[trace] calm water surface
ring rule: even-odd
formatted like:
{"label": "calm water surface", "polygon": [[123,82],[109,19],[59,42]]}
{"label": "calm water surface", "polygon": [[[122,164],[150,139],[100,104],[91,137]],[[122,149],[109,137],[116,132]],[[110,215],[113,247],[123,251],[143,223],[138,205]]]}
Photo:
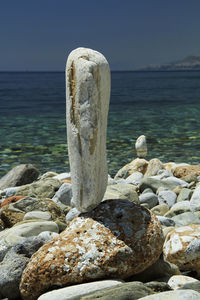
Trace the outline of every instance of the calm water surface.
{"label": "calm water surface", "polygon": [[[110,174],[114,175],[118,169],[136,157],[134,147],[135,141],[139,135],[143,134],[147,136],[148,148],[148,159],[156,157],[164,162],[171,161],[199,164],[200,160],[200,71],[191,72],[112,72],[112,84],[110,108],[108,121],[107,154],[109,170]],[[65,76],[63,72],[10,72],[0,72],[0,176],[4,175],[10,168],[20,163],[32,163],[42,172],[50,170],[60,172],[69,171],[69,166],[66,139],[65,110]]]}

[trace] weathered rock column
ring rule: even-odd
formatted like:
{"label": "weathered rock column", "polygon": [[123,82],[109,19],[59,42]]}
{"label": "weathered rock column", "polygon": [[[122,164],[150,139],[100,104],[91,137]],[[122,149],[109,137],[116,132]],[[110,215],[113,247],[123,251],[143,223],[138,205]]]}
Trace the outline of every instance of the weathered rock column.
{"label": "weathered rock column", "polygon": [[71,52],[68,58],[66,69],[66,94],[67,116],[67,136],[69,157],[71,173],[73,198],[72,203],[79,211],[84,212],[90,211],[100,203],[104,195],[106,189],[108,176],[107,172],[106,149],[107,118],[109,106],[110,90],[110,72],[108,63],[104,56],[98,52],[87,48],[78,48]]}

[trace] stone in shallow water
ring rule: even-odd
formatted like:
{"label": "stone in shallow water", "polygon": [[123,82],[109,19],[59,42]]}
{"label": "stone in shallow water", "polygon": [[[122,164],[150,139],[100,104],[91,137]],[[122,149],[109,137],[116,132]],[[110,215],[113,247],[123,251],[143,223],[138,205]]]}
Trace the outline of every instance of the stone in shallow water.
{"label": "stone in shallow water", "polygon": [[103,55],[96,51],[84,48],[78,48],[70,53],[67,61],[66,72],[66,94],[67,116],[67,133],[68,147],[72,185],[73,200],[72,205],[76,207],[79,211],[84,212],[90,211],[100,203],[106,190],[108,176],[107,172],[106,149],[107,118],[109,106],[110,90],[110,72],[108,63]]}
{"label": "stone in shallow water", "polygon": [[119,278],[123,279],[140,272],[155,262],[162,252],[163,238],[161,226],[156,217],[147,210],[128,201],[124,200],[108,200],[100,204],[97,208],[90,212],[75,218],[63,232],[56,238],[46,244],[36,253],[32,257],[23,274],[20,287],[23,299],[36,299],[39,295],[43,293],[53,286],[63,287],[72,284],[104,278]]}
{"label": "stone in shallow water", "polygon": [[147,148],[146,137],[144,135],[140,135],[142,136],[139,136],[137,140],[136,139],[135,147],[137,154],[137,155],[139,158],[143,158],[146,157],[147,153]]}

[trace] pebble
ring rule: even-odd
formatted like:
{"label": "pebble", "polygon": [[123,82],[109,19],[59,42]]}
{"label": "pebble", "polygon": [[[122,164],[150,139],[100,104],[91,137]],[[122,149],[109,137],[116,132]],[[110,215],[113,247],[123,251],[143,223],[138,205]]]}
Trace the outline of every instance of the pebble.
{"label": "pebble", "polygon": [[158,199],[157,195],[153,194],[155,193],[148,192],[144,192],[146,193],[142,193],[139,197],[140,204],[147,203],[149,208],[151,209],[152,208],[158,204]]}
{"label": "pebble", "polygon": [[164,190],[166,191],[160,191],[158,194],[158,200],[159,204],[167,204],[170,209],[176,202],[177,196],[174,192],[169,190]]}

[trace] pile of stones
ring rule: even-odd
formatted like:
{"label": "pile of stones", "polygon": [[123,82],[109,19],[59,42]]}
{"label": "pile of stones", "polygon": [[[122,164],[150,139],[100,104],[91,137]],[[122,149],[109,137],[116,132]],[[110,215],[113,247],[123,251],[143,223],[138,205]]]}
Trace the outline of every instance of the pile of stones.
{"label": "pile of stones", "polygon": [[67,128],[70,166],[70,173],[57,174],[51,171],[41,175],[33,165],[19,165],[8,172],[0,181],[0,299],[22,299],[26,300],[65,299],[114,299],[200,299],[200,165],[163,163],[157,158],[147,160],[147,145],[145,136],[140,136],[135,143],[137,157],[117,172],[113,179],[107,174],[106,151],[106,140],[107,120],[110,92],[110,73],[108,64],[103,55],[90,49],[78,48],[72,52],[68,58],[66,72]]}

